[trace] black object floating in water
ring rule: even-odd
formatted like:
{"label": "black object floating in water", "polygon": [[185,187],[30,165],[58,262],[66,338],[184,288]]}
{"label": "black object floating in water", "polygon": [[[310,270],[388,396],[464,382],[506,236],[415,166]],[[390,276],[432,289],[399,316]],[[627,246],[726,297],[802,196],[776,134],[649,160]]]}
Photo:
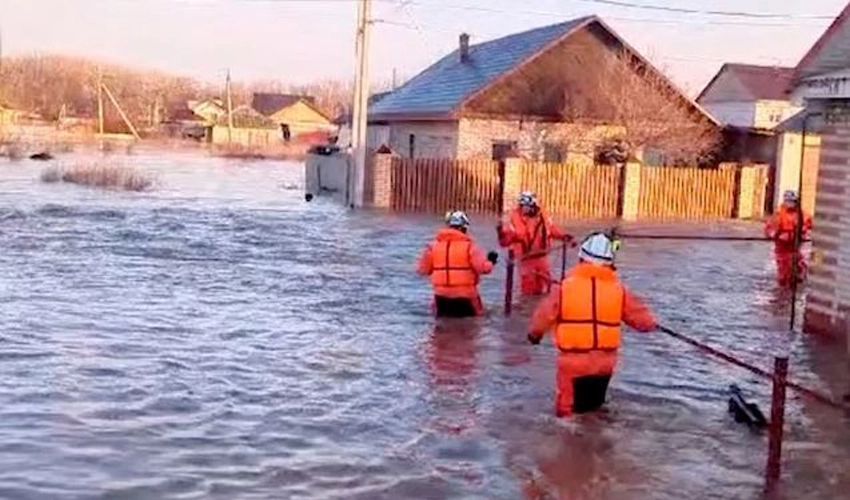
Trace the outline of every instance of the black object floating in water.
{"label": "black object floating in water", "polygon": [[29,158],[32,160],[45,161],[53,159],[53,157],[50,153],[46,152],[39,152],[41,153],[36,153],[31,155]]}
{"label": "black object floating in water", "polygon": [[314,196],[310,193],[306,193],[305,196],[305,200],[306,202],[310,202],[312,201]]}
{"label": "black object floating in water", "polygon": [[768,423],[766,418],[756,404],[747,402],[744,398],[741,390],[736,384],[730,385],[729,413],[732,414],[736,422],[745,424],[752,429],[762,429],[767,427]]}

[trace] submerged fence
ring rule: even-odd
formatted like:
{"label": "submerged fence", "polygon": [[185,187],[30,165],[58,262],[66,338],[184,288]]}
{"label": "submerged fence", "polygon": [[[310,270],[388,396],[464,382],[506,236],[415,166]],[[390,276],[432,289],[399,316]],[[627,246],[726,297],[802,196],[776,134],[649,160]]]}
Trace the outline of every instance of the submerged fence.
{"label": "submerged fence", "polygon": [[389,155],[375,155],[370,162],[370,200],[373,206],[401,211],[441,213],[451,209],[500,214],[512,207],[518,194],[525,190],[534,191],[551,215],[560,218],[689,219],[755,218],[763,216],[767,177],[766,166],[750,166],[728,165],[720,169],[646,167],[633,162],[623,166],[594,166],[544,163],[513,159],[504,161],[437,159],[405,159]]}

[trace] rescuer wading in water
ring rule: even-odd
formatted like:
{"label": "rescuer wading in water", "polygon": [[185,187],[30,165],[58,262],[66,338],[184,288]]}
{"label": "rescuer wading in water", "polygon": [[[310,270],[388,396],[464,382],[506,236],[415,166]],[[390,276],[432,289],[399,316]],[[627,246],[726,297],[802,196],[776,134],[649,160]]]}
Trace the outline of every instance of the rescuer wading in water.
{"label": "rescuer wading in water", "polygon": [[642,332],[649,332],[657,328],[657,323],[650,309],[619,282],[614,265],[616,242],[607,234],[595,233],[587,237],[580,246],[579,263],[568,272],[564,280],[556,286],[537,308],[532,318],[528,340],[534,344],[539,344],[546,331],[553,330],[554,342],[559,350],[556,387],[556,414],[560,417],[597,410],[604,404],[608,385],[617,365],[622,323]]}
{"label": "rescuer wading in water", "polygon": [[467,233],[470,221],[464,212],[454,211],[446,215],[446,227],[440,230],[433,241],[427,246],[419,259],[417,270],[420,275],[429,276],[434,292],[434,309],[438,317],[463,317],[476,316],[483,313],[483,306],[478,289],[480,276],[491,272],[498,259],[498,254],[492,250],[486,257],[482,251]]}

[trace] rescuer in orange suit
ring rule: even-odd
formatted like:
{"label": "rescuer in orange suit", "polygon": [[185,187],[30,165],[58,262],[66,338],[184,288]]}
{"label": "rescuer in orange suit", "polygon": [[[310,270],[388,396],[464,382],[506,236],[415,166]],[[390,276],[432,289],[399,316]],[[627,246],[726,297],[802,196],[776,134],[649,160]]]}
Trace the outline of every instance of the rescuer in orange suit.
{"label": "rescuer in orange suit", "polygon": [[546,331],[554,328],[554,342],[559,350],[557,376],[556,414],[560,417],[593,411],[604,405],[608,385],[617,365],[622,323],[642,332],[649,332],[658,327],[653,314],[643,302],[631,293],[619,282],[614,265],[615,246],[619,245],[606,234],[596,233],[587,237],[580,247],[579,262],[537,308],[532,318],[528,340],[538,345]]}
{"label": "rescuer in orange suit", "polygon": [[553,240],[572,241],[572,237],[556,227],[542,210],[533,192],[522,192],[519,197],[517,207],[510,212],[509,224],[500,224],[497,228],[499,242],[502,247],[511,247],[514,253],[514,258],[520,262],[520,287],[522,295],[542,295],[548,291],[552,282],[548,252],[551,248]]}
{"label": "rescuer in orange suit", "polygon": [[799,197],[795,191],[786,191],[783,195],[783,204],[779,209],[768,221],[765,227],[765,235],[774,240],[774,252],[777,271],[777,278],[780,285],[784,287],[791,286],[793,279],[793,261],[796,253],[798,261],[798,284],[806,277],[807,265],[803,256],[795,242],[795,235],[799,222],[802,221],[802,227],[801,240],[807,238],[812,226],[811,216],[804,214],[799,206]]}
{"label": "rescuer in orange suit", "polygon": [[480,276],[491,272],[498,259],[498,254],[492,250],[485,257],[482,251],[467,233],[470,222],[466,214],[460,211],[447,213],[446,220],[447,227],[440,230],[433,241],[428,245],[419,259],[417,271],[421,276],[429,276],[434,290],[434,308],[437,316],[450,317],[463,317],[476,316],[483,313],[483,307],[478,290],[478,285]]}

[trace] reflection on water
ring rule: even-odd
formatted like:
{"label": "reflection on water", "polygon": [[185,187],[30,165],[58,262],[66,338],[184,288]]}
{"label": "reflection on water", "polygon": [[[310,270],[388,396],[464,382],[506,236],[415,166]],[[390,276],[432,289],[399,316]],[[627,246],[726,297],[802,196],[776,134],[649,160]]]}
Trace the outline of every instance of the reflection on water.
{"label": "reflection on water", "polygon": [[[318,498],[371,499],[755,498],[761,489],[766,439],[730,422],[725,410],[726,386],[735,381],[766,410],[769,387],[734,367],[719,364],[664,336],[629,334],[605,412],[561,422],[553,417],[555,353],[549,342],[535,348],[525,342],[525,326],[534,301],[520,301],[510,319],[500,313],[504,268],[482,280],[488,316],[442,323],[430,318],[428,284],[413,273],[415,259],[436,228],[436,218],[347,211],[323,199],[304,204],[301,166],[282,163],[241,163],[190,156],[138,156],[124,160],[156,174],[162,188],[146,194],[105,192],[37,182],[43,163],[0,163],[0,499]],[[641,241],[626,242],[621,261],[623,279],[650,302],[669,325],[764,366],[790,342],[793,377],[827,391],[842,391],[846,378],[844,349],[800,336],[787,337],[788,302],[773,287],[771,251],[764,243]],[[839,498],[850,488],[850,427],[834,411],[791,396],[789,404],[785,479],[787,498]],[[491,221],[473,215],[473,232],[486,249],[496,246]]]}

